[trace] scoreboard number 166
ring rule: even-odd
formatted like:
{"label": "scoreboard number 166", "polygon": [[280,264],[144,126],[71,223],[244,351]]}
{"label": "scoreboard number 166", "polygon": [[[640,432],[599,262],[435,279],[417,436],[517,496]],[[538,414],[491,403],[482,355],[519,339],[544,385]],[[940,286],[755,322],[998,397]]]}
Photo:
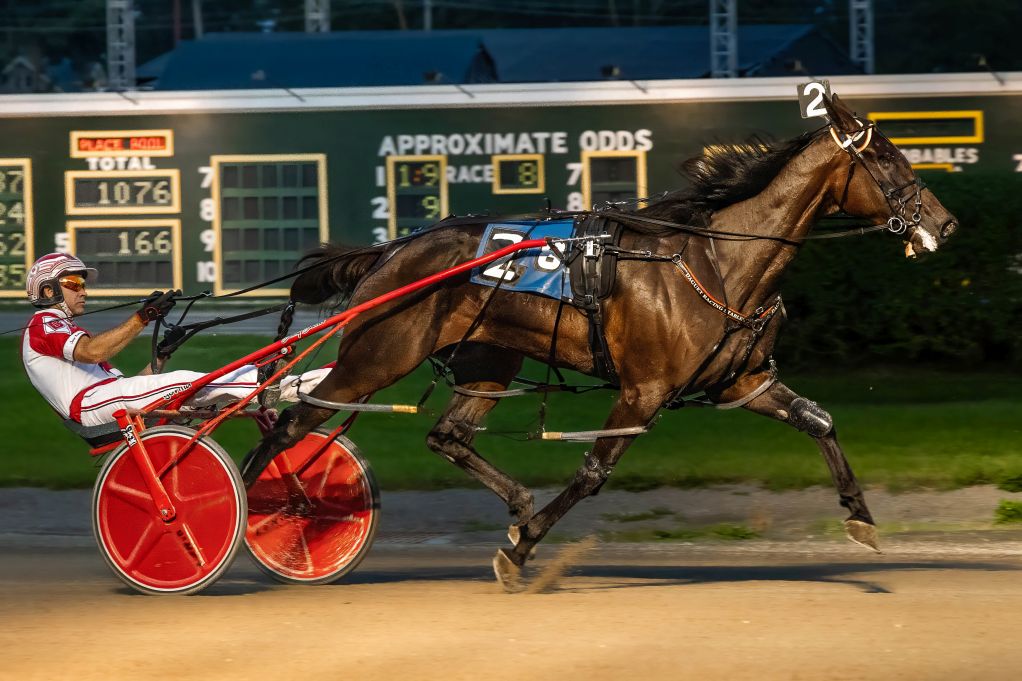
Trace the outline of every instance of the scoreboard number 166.
{"label": "scoreboard number 166", "polygon": [[160,254],[170,254],[173,248],[172,235],[170,229],[152,231],[148,230],[134,231],[125,230],[117,232],[119,247],[117,254],[122,256]]}

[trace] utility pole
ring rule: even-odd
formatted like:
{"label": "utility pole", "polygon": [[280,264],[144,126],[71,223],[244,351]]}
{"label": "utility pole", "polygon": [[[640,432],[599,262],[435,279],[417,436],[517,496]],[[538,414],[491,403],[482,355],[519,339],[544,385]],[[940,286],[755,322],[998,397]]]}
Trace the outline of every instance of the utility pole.
{"label": "utility pole", "polygon": [[133,0],[107,0],[107,64],[109,87],[113,91],[132,90],[136,87],[135,34]]}
{"label": "utility pole", "polygon": [[173,0],[173,40],[175,48],[180,43],[181,39],[181,0]]}
{"label": "utility pole", "polygon": [[305,33],[330,32],[330,0],[305,0]]}
{"label": "utility pole", "polygon": [[850,49],[851,60],[862,68],[865,74],[872,74],[875,70],[874,45],[874,25],[872,0],[850,0],[849,11]]}
{"label": "utility pole", "polygon": [[194,39],[198,40],[203,37],[203,33],[202,0],[192,0],[192,15],[193,21]]}
{"label": "utility pole", "polygon": [[710,0],[710,34],[711,78],[734,78],[738,76],[737,61],[737,17],[736,0]]}
{"label": "utility pole", "polygon": [[431,31],[433,27],[432,14],[432,0],[423,0],[423,31]]}

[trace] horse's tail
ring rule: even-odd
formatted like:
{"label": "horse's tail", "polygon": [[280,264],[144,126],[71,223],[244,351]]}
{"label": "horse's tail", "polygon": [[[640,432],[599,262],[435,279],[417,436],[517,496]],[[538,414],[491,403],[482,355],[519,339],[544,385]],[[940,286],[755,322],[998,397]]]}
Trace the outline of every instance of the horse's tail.
{"label": "horse's tail", "polygon": [[349,298],[358,284],[386,251],[381,247],[353,247],[331,244],[323,244],[304,255],[298,263],[297,269],[312,267],[294,279],[291,289],[291,301],[309,304],[320,304],[332,298],[343,300]]}

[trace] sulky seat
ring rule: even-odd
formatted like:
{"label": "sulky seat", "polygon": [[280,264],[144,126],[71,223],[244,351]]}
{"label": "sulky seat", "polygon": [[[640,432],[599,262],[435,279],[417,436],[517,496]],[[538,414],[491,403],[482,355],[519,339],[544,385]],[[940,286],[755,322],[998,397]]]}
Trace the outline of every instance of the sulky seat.
{"label": "sulky seat", "polygon": [[96,448],[105,446],[114,443],[124,438],[116,422],[102,424],[95,426],[85,426],[71,419],[65,419],[63,422],[64,426],[73,433],[86,441],[91,447]]}

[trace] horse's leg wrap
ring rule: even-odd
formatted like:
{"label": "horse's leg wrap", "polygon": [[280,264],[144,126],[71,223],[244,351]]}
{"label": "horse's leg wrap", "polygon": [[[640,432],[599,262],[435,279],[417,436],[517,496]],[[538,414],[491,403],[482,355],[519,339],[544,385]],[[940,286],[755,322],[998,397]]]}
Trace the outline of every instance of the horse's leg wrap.
{"label": "horse's leg wrap", "polygon": [[575,483],[579,485],[579,491],[585,496],[596,496],[613,471],[613,466],[602,463],[592,452],[586,452],[584,459],[584,464],[575,472]]}
{"label": "horse's leg wrap", "polygon": [[427,436],[427,444],[430,449],[444,457],[450,462],[455,464],[467,458],[477,455],[471,447],[477,430],[477,424],[470,421],[454,419],[444,415]]}
{"label": "horse's leg wrap", "polygon": [[821,438],[830,434],[833,430],[833,420],[830,414],[822,408],[815,402],[802,397],[796,397],[790,404],[786,421],[798,430],[806,433],[815,438]]}
{"label": "horse's leg wrap", "polygon": [[427,436],[427,446],[431,449],[475,478],[496,494],[507,504],[509,511],[520,523],[533,516],[534,500],[532,493],[517,481],[495,467],[484,458],[471,446],[477,431],[477,424],[469,420],[456,419],[444,415]]}

